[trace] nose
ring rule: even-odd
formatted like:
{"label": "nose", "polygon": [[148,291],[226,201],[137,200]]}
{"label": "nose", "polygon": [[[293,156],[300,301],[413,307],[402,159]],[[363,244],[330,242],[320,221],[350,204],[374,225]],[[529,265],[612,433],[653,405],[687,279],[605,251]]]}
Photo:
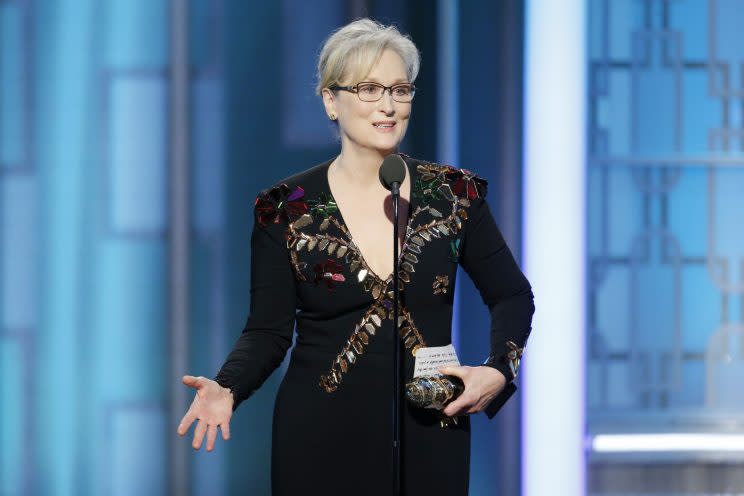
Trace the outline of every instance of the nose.
{"label": "nose", "polygon": [[382,110],[387,114],[391,114],[394,110],[392,94],[392,89],[384,89],[382,95],[381,99],[379,101],[381,106],[381,110]]}

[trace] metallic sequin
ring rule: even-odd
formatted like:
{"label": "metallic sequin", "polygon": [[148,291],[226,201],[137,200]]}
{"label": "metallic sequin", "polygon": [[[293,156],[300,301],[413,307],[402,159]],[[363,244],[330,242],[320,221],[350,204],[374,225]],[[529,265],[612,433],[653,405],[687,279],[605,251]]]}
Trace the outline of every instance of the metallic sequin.
{"label": "metallic sequin", "polygon": [[404,259],[405,259],[413,263],[418,263],[418,257],[415,255],[411,253],[406,252],[405,254],[404,252]]}
{"label": "metallic sequin", "polygon": [[433,294],[446,294],[449,283],[449,279],[448,275],[436,275],[433,284]]}
{"label": "metallic sequin", "polygon": [[456,197],[455,196],[450,187],[448,184],[443,184],[439,186],[438,190],[444,197],[446,199],[449,201],[454,201]]}
{"label": "metallic sequin", "polygon": [[308,214],[303,214],[301,217],[296,220],[293,224],[294,228],[298,229],[306,226],[312,224],[313,220],[312,216]]}
{"label": "metallic sequin", "polygon": [[375,284],[372,289],[372,295],[374,299],[378,299],[382,291],[382,289],[381,285],[377,284]]}
{"label": "metallic sequin", "polygon": [[352,350],[347,350],[345,353],[348,359],[351,364],[354,364],[356,360],[356,356]]}

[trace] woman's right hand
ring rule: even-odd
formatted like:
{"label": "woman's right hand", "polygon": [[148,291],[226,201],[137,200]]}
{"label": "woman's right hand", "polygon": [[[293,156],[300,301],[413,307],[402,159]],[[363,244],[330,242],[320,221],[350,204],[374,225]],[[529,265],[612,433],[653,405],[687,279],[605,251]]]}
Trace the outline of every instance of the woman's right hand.
{"label": "woman's right hand", "polygon": [[199,421],[194,431],[194,436],[192,444],[193,448],[197,450],[201,448],[205,432],[207,436],[206,450],[212,452],[217,436],[217,427],[221,427],[222,437],[226,442],[230,436],[229,422],[232,415],[234,398],[230,390],[221,386],[213,380],[203,377],[198,377],[187,375],[181,380],[184,384],[197,390],[193,402],[179,424],[177,431],[180,436],[184,436],[194,421],[198,419]]}

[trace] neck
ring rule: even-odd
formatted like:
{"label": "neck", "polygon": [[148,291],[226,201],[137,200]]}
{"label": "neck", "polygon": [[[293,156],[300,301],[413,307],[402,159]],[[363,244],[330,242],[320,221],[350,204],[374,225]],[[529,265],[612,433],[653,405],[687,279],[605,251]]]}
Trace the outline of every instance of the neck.
{"label": "neck", "polygon": [[350,182],[362,185],[378,185],[378,175],[380,166],[385,157],[391,153],[395,153],[398,150],[392,150],[386,153],[371,149],[361,149],[349,146],[342,146],[341,152],[335,160],[335,166],[338,172],[344,175]]}

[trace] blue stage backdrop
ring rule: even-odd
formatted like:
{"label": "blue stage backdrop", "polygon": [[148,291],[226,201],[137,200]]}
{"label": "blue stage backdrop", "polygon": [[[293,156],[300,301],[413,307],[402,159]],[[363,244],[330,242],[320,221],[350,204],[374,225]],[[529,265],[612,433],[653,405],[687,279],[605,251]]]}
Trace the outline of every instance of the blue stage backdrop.
{"label": "blue stage backdrop", "polygon": [[[741,434],[744,429],[742,382],[744,378],[744,239],[741,214],[744,187],[744,47],[741,38],[744,10],[739,0],[620,1],[596,0],[589,1],[588,229],[587,380],[589,436],[628,434]],[[608,453],[597,446],[589,452],[589,489],[597,494],[739,493],[744,490],[742,451],[674,451],[658,441],[653,453],[643,452],[637,443],[627,443],[621,452]]]}
{"label": "blue stage backdrop", "polygon": [[[273,1],[179,0],[0,0],[0,495],[95,495],[168,494],[185,484],[194,495],[269,494],[271,409],[284,364],[234,417],[231,441],[210,453],[192,451],[189,439],[174,440],[177,418],[181,373],[212,376],[242,329],[249,306],[249,249],[255,193],[277,180],[333,156],[339,150],[318,100],[312,95],[314,64],[321,41],[330,31],[356,17],[370,15],[410,32],[422,52],[423,62],[413,120],[403,148],[413,156],[449,162],[478,172],[491,182],[489,200],[515,253],[519,253],[522,6],[517,0],[505,2],[289,0]],[[482,414],[473,420],[472,495],[517,494],[519,482],[519,394],[495,421],[487,422]],[[186,123],[188,133],[189,208],[188,280],[188,335],[174,342],[170,309],[174,288],[169,265],[176,251],[170,202],[176,194],[172,166],[176,152],[170,134]],[[487,355],[489,314],[469,281],[463,276],[455,331],[462,361],[473,365]],[[174,120],[174,70],[186,69],[189,120]],[[173,28],[188,28],[188,60],[174,59]],[[173,6],[188,10],[188,24],[180,25]],[[186,361],[188,370],[174,371],[173,363]],[[451,72],[438,65],[445,57]]]}

